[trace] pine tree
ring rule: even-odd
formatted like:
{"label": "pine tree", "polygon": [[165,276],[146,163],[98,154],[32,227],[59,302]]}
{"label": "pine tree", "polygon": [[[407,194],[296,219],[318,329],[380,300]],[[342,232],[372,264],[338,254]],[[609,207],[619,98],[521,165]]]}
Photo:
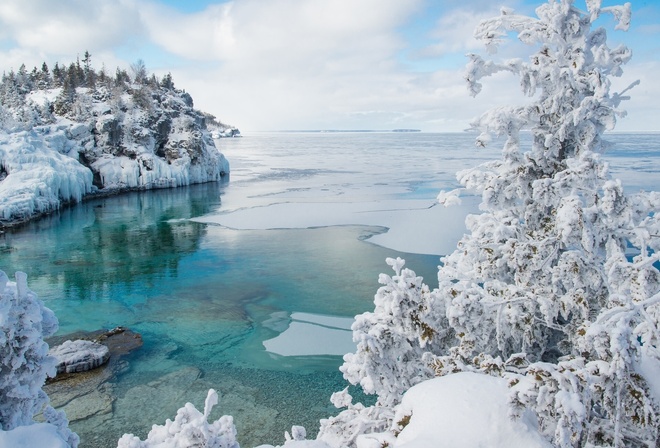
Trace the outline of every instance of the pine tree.
{"label": "pine tree", "polygon": [[77,97],[77,93],[76,89],[78,81],[77,72],[73,63],[70,66],[63,83],[62,89],[55,101],[54,106],[55,112],[59,115],[66,115],[73,110],[73,105],[75,102]]}
{"label": "pine tree", "polygon": [[174,85],[171,73],[168,72],[162,79],[160,83],[160,86],[169,90],[174,90]]}
{"label": "pine tree", "polygon": [[72,63],[69,68],[70,73],[73,71],[75,74],[75,83],[76,87],[83,86],[86,84],[85,72],[81,64],[78,56],[75,64]]}
{"label": "pine tree", "polygon": [[64,81],[66,74],[66,70],[59,67],[58,63],[56,61],[55,65],[52,70],[53,82],[54,87],[62,87],[64,83]]}
{"label": "pine tree", "polygon": [[21,95],[24,95],[28,93],[32,90],[32,82],[29,74],[25,65],[26,64],[21,64],[19,70],[16,74],[16,79],[15,77],[17,87]]}
{"label": "pine tree", "polygon": [[123,70],[118,67],[117,67],[114,81],[115,87],[125,88],[127,82],[130,82],[130,78],[125,70]]}
{"label": "pine tree", "polygon": [[52,81],[50,72],[47,63],[43,62],[39,76],[39,80],[38,87],[41,89],[49,89],[52,85]]}
{"label": "pine tree", "polygon": [[91,65],[91,55],[89,51],[85,51],[83,59],[83,71],[84,85],[89,88],[95,88],[96,84],[96,74]]}

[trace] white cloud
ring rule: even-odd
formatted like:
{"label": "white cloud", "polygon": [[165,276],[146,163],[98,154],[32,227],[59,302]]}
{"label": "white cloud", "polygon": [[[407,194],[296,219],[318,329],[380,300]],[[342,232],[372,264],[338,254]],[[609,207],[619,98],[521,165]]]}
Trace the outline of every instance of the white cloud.
{"label": "white cloud", "polygon": [[[185,18],[177,11],[152,8],[143,14],[151,36],[170,51],[183,55],[193,53],[194,58],[219,61],[219,66],[200,74],[193,65],[172,71],[176,79],[194,94],[197,104],[228,120],[247,127],[261,129],[351,126],[347,122],[355,111],[377,109],[395,95],[407,89],[410,76],[402,72],[396,58],[405,43],[397,31],[421,6],[421,1],[345,0],[329,2],[317,0],[244,0],[218,6]],[[187,31],[174,38],[163,30],[171,28],[166,23],[184,23]],[[213,81],[217,87],[210,92],[203,86]],[[393,110],[395,116],[402,115]]]}
{"label": "white cloud", "polygon": [[[534,13],[522,0],[505,0],[496,4],[488,0],[461,1],[451,0],[237,0],[210,5],[201,12],[185,13],[154,1],[122,0],[3,0],[0,4],[0,71],[18,68],[23,61],[28,67],[41,65],[41,61],[67,63],[86,50],[92,52],[95,68],[103,63],[111,73],[117,65],[125,67],[139,57],[160,76],[171,71],[177,86],[191,92],[197,106],[245,130],[331,128],[371,128],[418,127],[428,131],[461,130],[468,126],[470,120],[491,106],[519,100],[516,81],[504,75],[490,79],[477,99],[469,97],[463,79],[464,53],[480,49],[471,34],[479,20],[497,14],[501,2],[523,14]],[[625,105],[630,111],[630,118],[621,122],[622,127],[633,119],[643,128],[657,128],[658,115],[652,104],[660,95],[649,77],[658,70],[657,62],[633,61],[626,73],[643,79],[643,84],[632,92],[633,100]],[[416,41],[404,31],[422,17],[429,28],[425,41]],[[499,54],[514,55],[519,49],[508,45]],[[419,65],[406,57],[425,58]],[[430,13],[439,16],[429,21]]]}
{"label": "white cloud", "polygon": [[3,0],[0,4],[0,70],[16,70],[24,62],[28,67],[39,66],[45,61],[51,66],[56,62],[67,65],[88,50],[94,55],[93,60],[104,62],[106,66],[114,68],[117,64],[126,65],[116,55],[117,48],[124,46],[135,40],[142,38],[143,30],[136,4],[128,0],[70,0],[53,2],[49,0]]}
{"label": "white cloud", "polygon": [[123,1],[101,0],[88,1],[84,0],[73,0],[58,2],[47,0],[4,0],[0,5],[0,25],[3,37],[13,39],[21,48],[37,50],[46,53],[63,54],[78,52],[87,47],[99,48],[120,45],[130,36],[139,35],[141,28],[135,4]]}

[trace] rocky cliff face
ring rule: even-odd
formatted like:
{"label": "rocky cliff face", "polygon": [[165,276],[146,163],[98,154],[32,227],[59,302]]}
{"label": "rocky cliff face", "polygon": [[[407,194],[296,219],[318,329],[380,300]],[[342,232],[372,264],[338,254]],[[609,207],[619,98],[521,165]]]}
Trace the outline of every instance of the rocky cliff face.
{"label": "rocky cliff face", "polygon": [[194,109],[192,99],[187,93],[162,88],[150,90],[148,107],[140,107],[132,95],[125,95],[121,103],[111,106],[93,96],[87,100],[90,105],[91,117],[82,123],[83,128],[79,131],[74,127],[69,131],[76,138],[80,138],[82,148],[79,152],[79,161],[94,173],[94,186],[99,189],[148,188],[170,187],[217,180],[229,172],[228,162],[217,149],[207,128],[204,114]]}
{"label": "rocky cliff face", "polygon": [[208,115],[194,109],[191,95],[174,88],[172,83],[163,86],[155,80],[130,83],[129,77],[123,78],[90,87],[25,88],[11,91],[8,78],[0,86],[0,222],[8,224],[54,210],[65,202],[78,201],[90,194],[121,192],[127,190],[172,187],[219,180],[229,172],[229,164],[216,147],[207,126]]}

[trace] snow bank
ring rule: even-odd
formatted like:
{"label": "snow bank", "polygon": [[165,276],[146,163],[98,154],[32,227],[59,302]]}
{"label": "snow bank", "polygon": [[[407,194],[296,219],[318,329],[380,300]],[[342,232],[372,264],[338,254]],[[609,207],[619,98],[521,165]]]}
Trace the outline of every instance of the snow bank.
{"label": "snow bank", "polygon": [[[463,372],[449,375],[428,380],[413,387],[406,392],[394,420],[404,426],[394,443],[393,448],[421,448],[445,446],[454,448],[493,447],[520,448],[551,447],[550,443],[544,440],[536,428],[536,423],[532,414],[527,414],[520,420],[512,420],[509,416],[508,396],[509,390],[505,380],[483,374]],[[372,448],[381,446],[382,440],[392,440],[391,435],[366,435],[358,436],[357,442],[358,448]]]}
{"label": "snow bank", "polygon": [[28,426],[21,426],[9,431],[0,431],[0,448],[70,448],[70,445],[62,437],[59,433],[57,427],[48,423],[36,423]]}

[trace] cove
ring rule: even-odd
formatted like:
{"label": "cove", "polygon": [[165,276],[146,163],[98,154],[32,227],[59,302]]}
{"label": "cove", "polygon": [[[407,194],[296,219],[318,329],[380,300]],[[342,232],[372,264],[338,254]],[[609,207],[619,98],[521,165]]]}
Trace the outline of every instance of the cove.
{"label": "cove", "polygon": [[123,433],[129,432],[144,438],[153,424],[162,424],[188,401],[201,408],[209,387],[218,390],[221,399],[211,418],[233,414],[242,447],[264,443],[281,444],[291,425],[305,425],[310,436],[316,433],[319,419],[338,413],[329,402],[330,394],[347,386],[338,370],[342,356],[304,352],[304,356],[281,350],[266,351],[265,341],[274,341],[290,327],[344,331],[337,320],[372,310],[379,272],[391,273],[384,258],[400,256],[433,288],[439,260],[437,256],[405,254],[371,244],[365,239],[386,229],[379,227],[351,226],[271,230],[235,230],[188,220],[220,209],[229,184],[212,183],[179,188],[133,193],[88,201],[3,234],[0,240],[0,268],[11,275],[18,270],[28,273],[28,285],[59,317],[61,334],[125,326],[143,335],[144,347],[128,356],[126,368],[112,380],[112,411],[73,422],[70,427],[81,436],[81,447],[112,447]]}

